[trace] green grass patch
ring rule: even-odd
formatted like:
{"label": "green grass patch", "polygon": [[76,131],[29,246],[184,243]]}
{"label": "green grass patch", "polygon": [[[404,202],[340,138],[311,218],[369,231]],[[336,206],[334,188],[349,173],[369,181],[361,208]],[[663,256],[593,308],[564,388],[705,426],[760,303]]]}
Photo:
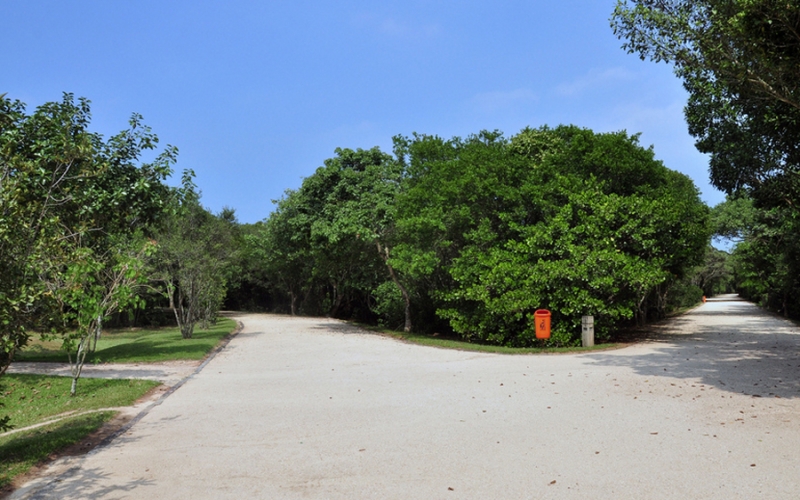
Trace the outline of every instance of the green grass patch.
{"label": "green grass patch", "polygon": [[533,347],[519,348],[482,344],[473,343],[458,339],[413,333],[400,332],[367,325],[357,324],[362,328],[401,340],[421,345],[441,348],[503,354],[530,354],[553,353],[570,353],[612,349],[621,346],[615,343],[598,344],[591,347]]}
{"label": "green grass patch", "polygon": [[80,441],[99,428],[114,415],[114,411],[101,411],[84,415],[68,416],[70,414],[105,408],[130,405],[158,384],[158,382],[139,380],[80,379],[78,385],[78,394],[74,397],[69,396],[71,378],[39,375],[15,374],[5,374],[0,379],[0,415],[9,415],[13,426],[18,429],[64,416],[64,419],[43,427],[0,436],[0,495],[17,475],[23,474],[55,452]]}
{"label": "green grass patch", "polygon": [[[195,329],[192,339],[183,339],[178,328],[174,327],[151,329],[117,329],[104,331],[93,354],[87,355],[86,363],[155,362],[177,360],[201,360],[226,336],[236,329],[236,321],[222,317],[216,324],[207,330]],[[14,358],[19,361],[67,362],[66,353],[61,350],[61,342],[57,340],[47,341],[32,339],[29,345]]]}
{"label": "green grass patch", "polygon": [[5,374],[0,379],[0,415],[10,415],[13,427],[20,428],[46,421],[57,415],[69,412],[78,412],[102,408],[130,405],[148,391],[160,383],[152,381],[86,378],[81,378],[78,382],[76,397],[69,396],[71,378],[40,375],[18,374]]}
{"label": "green grass patch", "polygon": [[8,487],[16,476],[26,473],[34,466],[48,458],[51,454],[79,442],[113,417],[114,412],[105,411],[69,418],[47,426],[18,433],[4,437],[0,436],[0,494],[3,489]]}

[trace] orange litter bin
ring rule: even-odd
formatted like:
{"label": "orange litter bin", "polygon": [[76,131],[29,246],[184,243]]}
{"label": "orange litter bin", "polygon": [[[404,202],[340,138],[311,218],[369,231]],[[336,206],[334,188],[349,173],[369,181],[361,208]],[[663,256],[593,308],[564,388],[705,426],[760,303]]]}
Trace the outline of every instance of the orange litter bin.
{"label": "orange litter bin", "polygon": [[551,311],[544,309],[535,310],[534,317],[535,334],[537,339],[549,339],[550,337]]}

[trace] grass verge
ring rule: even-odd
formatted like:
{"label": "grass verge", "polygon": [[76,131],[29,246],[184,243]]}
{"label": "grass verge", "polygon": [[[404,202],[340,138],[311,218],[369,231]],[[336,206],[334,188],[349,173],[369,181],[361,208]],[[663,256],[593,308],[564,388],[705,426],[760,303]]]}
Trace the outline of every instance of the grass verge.
{"label": "grass verge", "polygon": [[[86,363],[156,362],[178,360],[201,360],[226,336],[236,329],[236,321],[222,317],[216,324],[207,330],[195,329],[192,339],[183,339],[178,328],[172,327],[153,329],[118,329],[105,331],[99,341],[95,353],[87,355]],[[61,342],[56,340],[50,341],[32,339],[29,345],[14,358],[18,361],[67,362],[67,356],[61,349]]]}
{"label": "grass verge", "polygon": [[460,339],[394,331],[364,324],[356,324],[360,328],[401,340],[421,345],[441,348],[481,352],[505,354],[530,354],[553,353],[570,353],[612,349],[620,347],[620,344],[614,343],[597,344],[591,347],[535,347],[519,348],[482,344],[471,343]]}
{"label": "grass verge", "polygon": [[39,375],[15,374],[5,374],[0,380],[0,415],[9,415],[13,426],[17,429],[44,422],[60,416],[67,418],[43,427],[0,436],[0,495],[11,485],[14,477],[25,473],[54,453],[80,441],[99,428],[114,415],[114,411],[105,411],[69,417],[69,414],[112,407],[129,406],[159,384],[151,381],[133,380],[81,379],[78,386],[78,394],[74,397],[69,396],[71,378]]}
{"label": "grass verge", "polygon": [[113,417],[114,412],[106,411],[73,417],[42,427],[0,438],[0,496],[12,488],[12,482],[16,477],[27,473],[35,466],[47,460],[52,454],[79,442],[96,430]]}

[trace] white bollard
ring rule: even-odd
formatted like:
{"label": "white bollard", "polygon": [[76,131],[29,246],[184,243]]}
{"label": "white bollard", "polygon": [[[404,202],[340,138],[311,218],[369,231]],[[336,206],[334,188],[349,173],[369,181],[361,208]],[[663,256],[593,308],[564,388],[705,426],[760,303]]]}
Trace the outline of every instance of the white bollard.
{"label": "white bollard", "polygon": [[594,346],[594,327],[593,316],[582,316],[582,346],[587,347]]}

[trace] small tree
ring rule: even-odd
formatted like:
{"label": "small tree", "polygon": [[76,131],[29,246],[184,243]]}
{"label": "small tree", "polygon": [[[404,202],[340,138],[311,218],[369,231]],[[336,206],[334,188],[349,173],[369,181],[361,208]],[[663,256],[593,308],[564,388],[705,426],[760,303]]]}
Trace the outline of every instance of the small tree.
{"label": "small tree", "polygon": [[163,292],[174,314],[183,338],[188,339],[192,337],[196,322],[203,321],[205,327],[215,316],[223,302],[235,252],[231,224],[211,214],[200,205],[199,196],[192,182],[193,172],[187,170],[184,174],[180,199],[176,201],[177,206],[166,219],[158,236],[158,249],[155,261],[155,278],[163,284]]}
{"label": "small tree", "polygon": [[99,254],[88,248],[77,248],[64,272],[54,273],[52,278],[45,281],[64,310],[63,318],[67,324],[67,333],[63,335],[63,348],[67,353],[72,375],[71,396],[76,394],[78,381],[87,355],[95,350],[102,328],[102,322],[112,314],[130,307],[143,306],[142,300],[135,290],[146,282],[145,260],[152,252],[155,242],[139,237],[117,237],[114,245],[103,254]]}
{"label": "small tree", "polygon": [[162,181],[169,175],[177,152],[169,145],[152,163],[137,164],[142,151],[155,149],[158,139],[136,114],[131,116],[129,129],[106,140],[88,129],[91,120],[90,101],[65,93],[61,102],[45,103],[28,116],[23,104],[0,96],[0,256],[0,375],[4,372],[18,350],[27,343],[29,327],[34,326],[44,329],[64,323],[53,286],[68,281],[63,275],[74,262],[80,248],[100,256],[108,250],[108,236],[116,234],[126,234],[146,226],[159,217],[169,189]]}

